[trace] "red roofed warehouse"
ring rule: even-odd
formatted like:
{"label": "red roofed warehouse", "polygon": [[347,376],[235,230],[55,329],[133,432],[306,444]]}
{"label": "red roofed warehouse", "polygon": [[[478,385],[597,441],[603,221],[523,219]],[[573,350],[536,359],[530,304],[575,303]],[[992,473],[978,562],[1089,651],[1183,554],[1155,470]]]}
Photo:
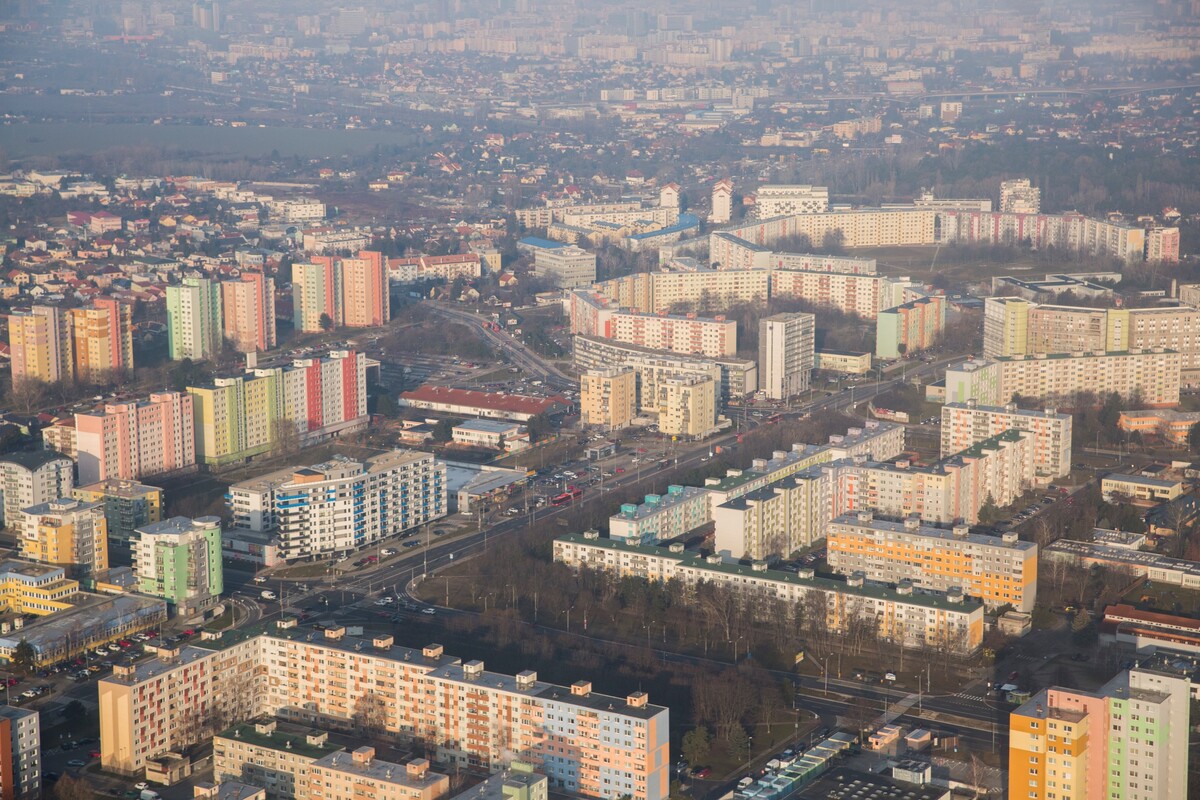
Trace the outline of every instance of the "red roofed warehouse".
{"label": "red roofed warehouse", "polygon": [[499,393],[493,393],[434,386],[425,386],[400,394],[400,405],[415,408],[444,413],[476,416],[484,418],[503,419],[524,422],[539,414],[552,415],[566,413],[571,409],[570,401],[560,396],[545,398]]}

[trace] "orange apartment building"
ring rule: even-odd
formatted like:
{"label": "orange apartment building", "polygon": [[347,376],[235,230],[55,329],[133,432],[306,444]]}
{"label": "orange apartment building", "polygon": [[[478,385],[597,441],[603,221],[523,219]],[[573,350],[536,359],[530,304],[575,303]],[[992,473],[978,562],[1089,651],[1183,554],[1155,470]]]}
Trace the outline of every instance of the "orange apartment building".
{"label": "orange apartment building", "polygon": [[249,353],[268,350],[276,346],[274,279],[256,271],[247,271],[242,273],[239,279],[221,282],[224,337],[232,341],[238,352]]}
{"label": "orange apartment building", "polygon": [[266,714],[297,724],[351,732],[367,726],[399,740],[422,743],[435,762],[448,766],[497,769],[516,759],[527,763],[548,777],[552,789],[598,798],[627,795],[635,800],[664,800],[669,792],[668,708],[651,705],[641,692],[622,698],[595,694],[586,680],[565,688],[541,682],[532,670],[513,675],[486,672],[481,661],[465,662],[444,654],[440,644],[418,650],[395,646],[390,635],[368,640],[346,637],[342,628],[327,629],[321,639],[291,627],[246,638],[231,633],[179,649],[161,649],[158,659],[120,667],[100,683],[101,761],[105,769],[133,775],[143,771],[149,758],[213,737],[215,720],[242,721]]}
{"label": "orange apartment building", "polygon": [[911,582],[915,587],[944,592],[956,587],[969,596],[978,598],[991,608],[1010,604],[1018,611],[1032,612],[1037,599],[1037,543],[1018,540],[1014,532],[998,537],[970,533],[967,525],[956,525],[950,530],[923,525],[915,518],[894,522],[876,519],[868,512],[842,515],[827,526],[828,563],[833,570],[845,574],[863,573],[866,579],[888,583]]}
{"label": "orange apartment building", "polygon": [[133,369],[132,328],[132,307],[111,298],[96,298],[90,307],[68,310],[72,339],[73,370],[77,381],[101,381],[114,370]]}

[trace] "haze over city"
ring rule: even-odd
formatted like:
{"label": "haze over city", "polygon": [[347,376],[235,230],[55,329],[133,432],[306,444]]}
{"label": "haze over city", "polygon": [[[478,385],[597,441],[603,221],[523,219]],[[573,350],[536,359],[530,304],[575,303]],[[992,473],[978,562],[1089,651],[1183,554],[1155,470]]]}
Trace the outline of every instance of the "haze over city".
{"label": "haze over city", "polygon": [[561,800],[966,800],[1181,800],[1200,795],[1200,687],[1200,0],[1144,2],[587,2],[488,0],[251,3],[243,0],[0,0],[0,794],[6,800]]}

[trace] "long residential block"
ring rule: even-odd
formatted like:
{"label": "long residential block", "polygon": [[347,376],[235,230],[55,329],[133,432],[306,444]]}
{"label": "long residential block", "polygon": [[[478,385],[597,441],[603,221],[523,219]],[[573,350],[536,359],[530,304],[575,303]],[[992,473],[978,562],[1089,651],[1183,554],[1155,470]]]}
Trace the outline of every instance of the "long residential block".
{"label": "long residential block", "polygon": [[1019,611],[1031,611],[1035,603],[1037,587],[1037,544],[1019,540],[1013,531],[1000,537],[971,534],[967,525],[957,525],[951,530],[924,525],[915,517],[897,523],[875,518],[870,512],[842,515],[831,521],[827,529],[828,562],[831,568],[843,574],[863,573],[867,579],[891,583],[908,580],[916,587],[944,592],[956,586],[969,596],[981,599],[989,608],[1010,605]]}
{"label": "long residential block", "polygon": [[909,647],[936,647],[959,653],[975,652],[982,642],[984,605],[966,598],[957,590],[941,596],[914,592],[911,583],[892,588],[867,584],[860,575],[841,581],[816,577],[810,568],[794,573],[770,570],[763,560],[748,566],[724,562],[719,555],[704,556],[685,550],[681,542],[669,546],[633,545],[599,537],[596,531],[559,536],[554,543],[554,560],[576,569],[581,567],[608,572],[618,577],[638,577],[661,582],[676,580],[691,590],[701,582],[727,587],[756,602],[779,601],[791,610],[804,603],[805,613],[811,613],[809,603],[822,610],[830,630],[844,632],[856,617],[874,624],[880,638]]}
{"label": "long residential block", "polygon": [[483,663],[446,656],[439,644],[417,650],[395,646],[389,634],[366,640],[346,637],[342,628],[327,629],[322,639],[290,627],[270,633],[232,634],[176,649],[160,649],[158,659],[118,667],[98,686],[102,767],[128,775],[141,771],[151,757],[212,738],[227,726],[269,714],[294,723],[337,731],[369,731],[426,746],[437,762],[499,770],[515,759],[533,765],[561,792],[608,799],[615,793],[639,800],[664,800],[669,792],[668,708],[652,705],[641,691],[623,698],[593,693],[590,682],[580,681],[569,687],[544,683],[529,669],[515,676],[485,671]]}
{"label": "long residential block", "polygon": [[80,483],[89,484],[110,479],[133,480],[194,469],[196,465],[195,426],[193,396],[179,392],[157,392],[145,400],[108,403],[101,410],[75,414],[76,446]]}

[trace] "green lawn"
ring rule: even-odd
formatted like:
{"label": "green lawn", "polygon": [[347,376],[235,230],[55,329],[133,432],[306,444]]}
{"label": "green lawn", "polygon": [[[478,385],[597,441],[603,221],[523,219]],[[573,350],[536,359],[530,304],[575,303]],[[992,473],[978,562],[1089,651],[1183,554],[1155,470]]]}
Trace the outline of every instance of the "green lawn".
{"label": "green lawn", "polygon": [[1147,587],[1144,582],[1139,583],[1125,595],[1124,600],[1140,609],[1190,616],[1200,615],[1200,591],[1189,590],[1173,585],[1153,582]]}

